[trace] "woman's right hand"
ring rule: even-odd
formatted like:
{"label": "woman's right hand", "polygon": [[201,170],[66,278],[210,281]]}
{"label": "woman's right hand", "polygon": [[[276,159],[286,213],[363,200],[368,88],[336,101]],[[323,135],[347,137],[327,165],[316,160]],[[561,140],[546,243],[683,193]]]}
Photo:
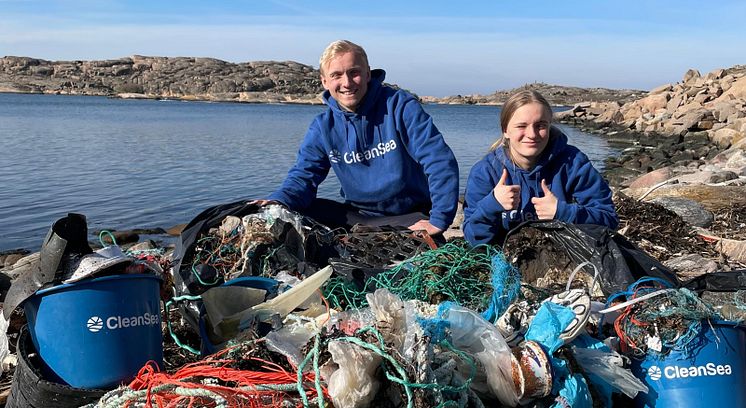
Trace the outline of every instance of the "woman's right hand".
{"label": "woman's right hand", "polygon": [[493,190],[493,194],[495,198],[505,210],[513,210],[518,208],[520,204],[520,185],[507,185],[506,182],[508,174],[507,169],[503,169],[502,176]]}

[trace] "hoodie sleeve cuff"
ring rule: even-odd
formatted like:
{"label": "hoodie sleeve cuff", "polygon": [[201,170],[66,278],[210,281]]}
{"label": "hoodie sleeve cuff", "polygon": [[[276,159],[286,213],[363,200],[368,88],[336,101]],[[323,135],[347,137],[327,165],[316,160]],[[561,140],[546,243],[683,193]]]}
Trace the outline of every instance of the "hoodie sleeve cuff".
{"label": "hoodie sleeve cuff", "polygon": [[504,211],[504,207],[497,201],[491,190],[489,194],[488,194],[478,202],[478,207],[483,211],[486,216],[493,216]]}
{"label": "hoodie sleeve cuff", "polygon": [[266,198],[269,200],[276,201],[291,209],[292,209],[292,207],[290,201],[287,196],[287,195],[280,191],[278,191],[271,194]]}
{"label": "hoodie sleeve cuff", "polygon": [[555,216],[555,219],[565,222],[570,223],[574,223],[576,218],[577,204],[569,204],[564,201],[557,201],[557,208]]}
{"label": "hoodie sleeve cuff", "polygon": [[431,216],[429,219],[430,224],[439,229],[443,231],[447,230],[451,223],[447,223],[443,217],[436,214],[436,215],[431,214]]}

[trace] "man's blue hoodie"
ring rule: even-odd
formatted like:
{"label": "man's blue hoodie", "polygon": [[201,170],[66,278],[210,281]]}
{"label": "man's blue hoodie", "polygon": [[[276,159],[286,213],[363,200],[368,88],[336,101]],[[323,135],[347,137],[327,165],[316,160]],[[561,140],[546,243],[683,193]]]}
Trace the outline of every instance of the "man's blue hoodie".
{"label": "man's blue hoodie", "polygon": [[[466,240],[472,244],[502,242],[507,232],[521,222],[538,218],[530,198],[543,196],[541,180],[545,181],[558,200],[555,219],[570,223],[583,224],[599,224],[613,229],[617,228],[619,222],[612,200],[612,193],[608,185],[592,165],[587,156],[574,146],[567,144],[567,137],[557,128],[551,127],[549,144],[532,170],[524,170],[514,164],[507,155],[503,147],[499,147],[488,154],[472,168],[467,183],[464,206],[464,219],[463,229]],[[519,209],[505,211],[492,192],[503,174],[503,169],[508,169],[507,185],[521,185]]]}
{"label": "man's blue hoodie", "polygon": [[366,94],[356,112],[348,112],[341,109],[327,90],[323,97],[329,109],[317,116],[311,124],[301,145],[296,162],[279,190],[270,195],[267,199],[279,201],[294,210],[301,211],[310,205],[316,196],[318,186],[326,177],[331,167],[342,185],[340,193],[346,202],[372,216],[386,216],[406,214],[431,205],[430,224],[444,231],[452,222],[456,212],[459,188],[457,161],[430,117],[415,98],[407,92],[382,85],[386,72],[373,69]]}

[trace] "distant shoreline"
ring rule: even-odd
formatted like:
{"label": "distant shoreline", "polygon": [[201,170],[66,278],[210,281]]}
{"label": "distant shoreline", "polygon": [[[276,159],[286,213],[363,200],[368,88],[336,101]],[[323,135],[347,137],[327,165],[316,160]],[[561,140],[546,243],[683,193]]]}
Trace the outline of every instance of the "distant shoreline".
{"label": "distant shoreline", "polygon": [[[73,95],[119,97],[125,99],[157,99],[223,102],[306,104],[315,105],[322,104],[321,94],[323,90],[318,71],[314,67],[291,61],[256,61],[236,64],[210,58],[176,57],[152,57],[136,55],[119,59],[88,61],[50,61],[36,58],[7,56],[0,58],[0,92],[8,93]],[[646,91],[564,86],[535,82],[514,89],[497,91],[488,95],[460,95],[441,97],[417,96],[423,103],[461,105],[500,105],[516,90],[533,89],[542,93],[552,105],[569,106],[582,102],[618,102],[622,104],[645,95]]]}
{"label": "distant shoreline", "polygon": [[[0,94],[44,95],[55,96],[73,96],[96,97],[102,97],[110,99],[133,100],[148,100],[165,101],[188,102],[226,103],[245,104],[287,105],[301,105],[318,106],[325,105],[321,99],[308,101],[282,101],[278,102],[274,101],[249,100],[219,99],[201,99],[193,97],[183,97],[179,98],[141,95],[100,95],[80,94],[58,93],[30,92],[20,92],[4,91],[0,90]],[[459,103],[440,100],[431,100],[429,96],[428,99],[419,101],[424,105],[473,106],[487,106],[502,107],[504,103],[491,102]],[[571,108],[574,104],[561,104],[551,103],[551,107],[560,107]],[[445,98],[436,98],[439,99],[447,99]]]}

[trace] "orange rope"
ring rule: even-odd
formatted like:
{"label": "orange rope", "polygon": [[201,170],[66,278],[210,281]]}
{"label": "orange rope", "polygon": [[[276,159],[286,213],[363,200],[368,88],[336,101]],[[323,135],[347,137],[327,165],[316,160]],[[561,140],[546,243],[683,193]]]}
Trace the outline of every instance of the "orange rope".
{"label": "orange rope", "polygon": [[[152,390],[156,386],[171,384],[181,388],[206,390],[226,399],[230,406],[247,407],[267,406],[267,400],[282,401],[288,392],[277,390],[238,389],[243,387],[252,388],[263,385],[282,385],[295,383],[297,378],[294,373],[290,373],[277,364],[258,358],[251,357],[247,359],[263,363],[263,371],[240,370],[227,366],[236,361],[229,359],[214,359],[228,350],[223,351],[203,361],[188,364],[173,374],[159,372],[155,362],[150,362],[143,367],[128,387],[133,390],[146,390],[146,407],[152,407],[152,400],[160,408],[181,406],[188,401],[187,406],[207,406],[206,397],[177,395],[171,391],[165,391],[154,394]],[[201,383],[201,379],[216,379],[232,385],[207,384]],[[316,398],[315,388],[309,385],[304,391],[309,398]],[[304,383],[313,384],[315,377],[311,372],[304,375]],[[323,387],[322,392],[328,397],[327,390]]]}

